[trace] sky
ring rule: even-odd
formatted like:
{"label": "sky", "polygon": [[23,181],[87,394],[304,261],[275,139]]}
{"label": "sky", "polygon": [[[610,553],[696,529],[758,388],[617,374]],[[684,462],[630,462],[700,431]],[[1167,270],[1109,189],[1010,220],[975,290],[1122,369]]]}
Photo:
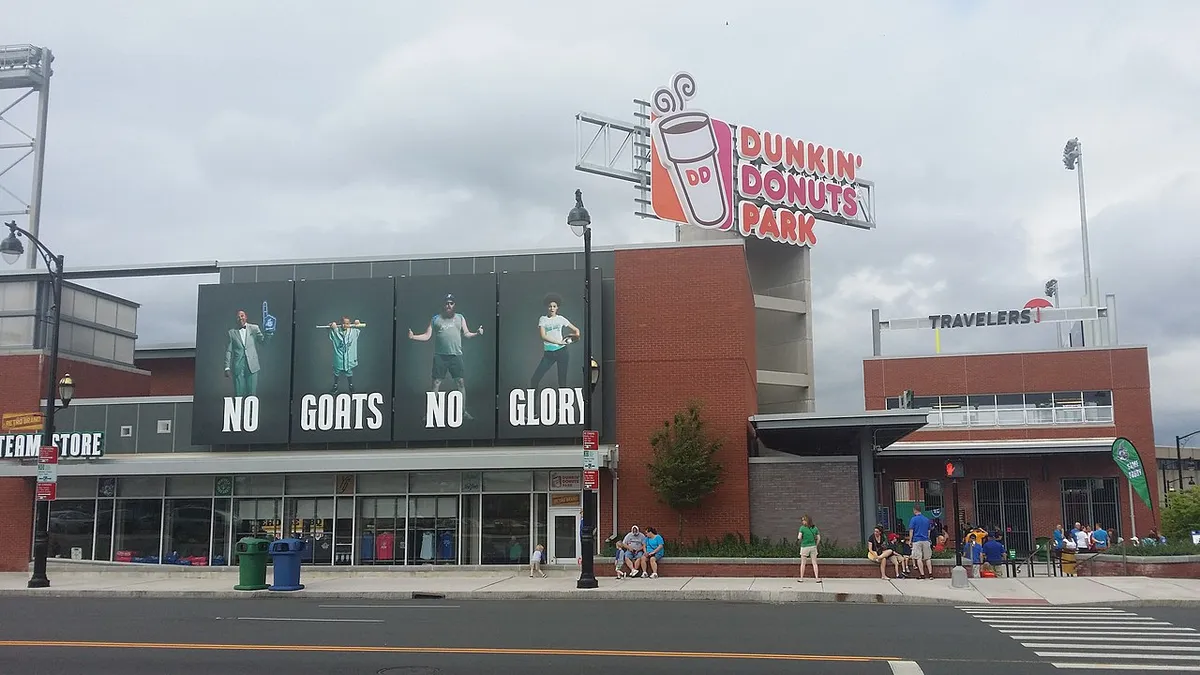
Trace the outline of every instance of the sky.
{"label": "sky", "polygon": [[[1073,136],[1083,142],[1093,275],[1104,293],[1117,294],[1120,343],[1149,345],[1156,435],[1160,445],[1200,427],[1200,302],[1191,288],[1200,241],[1200,121],[1200,48],[1190,27],[1200,25],[1200,3],[954,1],[868,2],[694,2],[655,11],[645,2],[455,1],[434,3],[294,2],[116,3],[51,0],[5,6],[3,43],[34,43],[54,50],[42,222],[43,239],[75,266],[206,260],[228,261],[578,246],[563,222],[575,188],[584,190],[597,246],[672,240],[673,225],[635,217],[630,185],[576,171],[575,112],[586,111],[623,119],[680,69],[697,77],[697,103],[721,117],[862,153],[860,175],[875,181],[878,228],[872,232],[821,223],[812,253],[817,409],[831,413],[863,409],[861,359],[871,353],[870,308],[879,307],[885,318],[1020,307],[1056,277],[1067,305],[1083,295],[1077,175],[1061,165],[1062,145]],[[195,286],[215,279],[190,277],[96,282],[97,287],[140,302],[139,344],[194,340]],[[943,335],[943,352],[1053,348],[1053,326],[1017,330],[951,331]],[[884,354],[931,353],[930,332],[884,335]],[[0,179],[0,184],[28,196],[28,161]],[[5,117],[32,131],[32,107],[26,102]],[[0,145],[21,140],[0,125]],[[0,169],[17,157],[0,149]]]}

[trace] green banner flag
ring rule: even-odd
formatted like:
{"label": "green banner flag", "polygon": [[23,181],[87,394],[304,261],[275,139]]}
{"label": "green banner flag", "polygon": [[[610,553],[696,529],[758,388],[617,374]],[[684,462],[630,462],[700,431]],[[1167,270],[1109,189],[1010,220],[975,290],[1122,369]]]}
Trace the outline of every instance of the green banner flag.
{"label": "green banner flag", "polygon": [[1133,490],[1137,493],[1148,508],[1153,509],[1145,474],[1140,457],[1133,443],[1125,437],[1116,438],[1112,446],[1112,456],[1114,460],[1128,479]]}

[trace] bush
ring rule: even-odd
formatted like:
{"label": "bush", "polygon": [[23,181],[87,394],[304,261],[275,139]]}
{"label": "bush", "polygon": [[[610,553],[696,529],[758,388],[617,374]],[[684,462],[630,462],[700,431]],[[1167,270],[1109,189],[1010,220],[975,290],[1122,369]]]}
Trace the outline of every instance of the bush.
{"label": "bush", "polygon": [[[1195,555],[1200,555],[1200,545],[1192,544],[1189,535],[1186,541],[1179,541],[1172,543],[1147,546],[1131,546],[1127,550],[1128,556],[1144,556],[1149,557]],[[1106,553],[1119,556],[1122,552],[1120,545],[1109,549]]]}
{"label": "bush", "polygon": [[1161,530],[1171,544],[1191,543],[1191,531],[1200,529],[1200,489],[1193,488],[1170,495],[1167,505],[1162,511],[1161,522]]}

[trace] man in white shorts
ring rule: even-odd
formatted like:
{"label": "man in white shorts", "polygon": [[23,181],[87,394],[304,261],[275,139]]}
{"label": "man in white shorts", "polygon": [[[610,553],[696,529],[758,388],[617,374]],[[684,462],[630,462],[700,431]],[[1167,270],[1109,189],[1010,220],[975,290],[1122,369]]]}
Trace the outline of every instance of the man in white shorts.
{"label": "man in white shorts", "polygon": [[911,558],[916,562],[918,578],[923,579],[933,578],[932,567],[932,547],[929,534],[932,526],[931,520],[924,516],[919,506],[914,506],[913,515],[909,523],[909,534],[912,550]]}

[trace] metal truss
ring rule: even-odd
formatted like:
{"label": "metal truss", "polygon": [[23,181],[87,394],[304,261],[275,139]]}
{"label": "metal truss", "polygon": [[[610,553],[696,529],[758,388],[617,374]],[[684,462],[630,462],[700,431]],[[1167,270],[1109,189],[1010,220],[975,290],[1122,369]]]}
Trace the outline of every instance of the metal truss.
{"label": "metal truss", "polygon": [[[53,56],[48,49],[26,44],[14,45],[0,45],[0,89],[17,92],[16,98],[8,103],[0,102],[0,217],[27,217],[29,230],[35,238],[39,235],[49,89]],[[22,104],[36,94],[37,104],[32,134],[14,119],[23,108]],[[28,191],[15,185],[16,175],[13,170],[26,164],[27,159],[32,165],[32,177]],[[35,252],[31,246],[27,265],[31,270],[38,265]]]}

